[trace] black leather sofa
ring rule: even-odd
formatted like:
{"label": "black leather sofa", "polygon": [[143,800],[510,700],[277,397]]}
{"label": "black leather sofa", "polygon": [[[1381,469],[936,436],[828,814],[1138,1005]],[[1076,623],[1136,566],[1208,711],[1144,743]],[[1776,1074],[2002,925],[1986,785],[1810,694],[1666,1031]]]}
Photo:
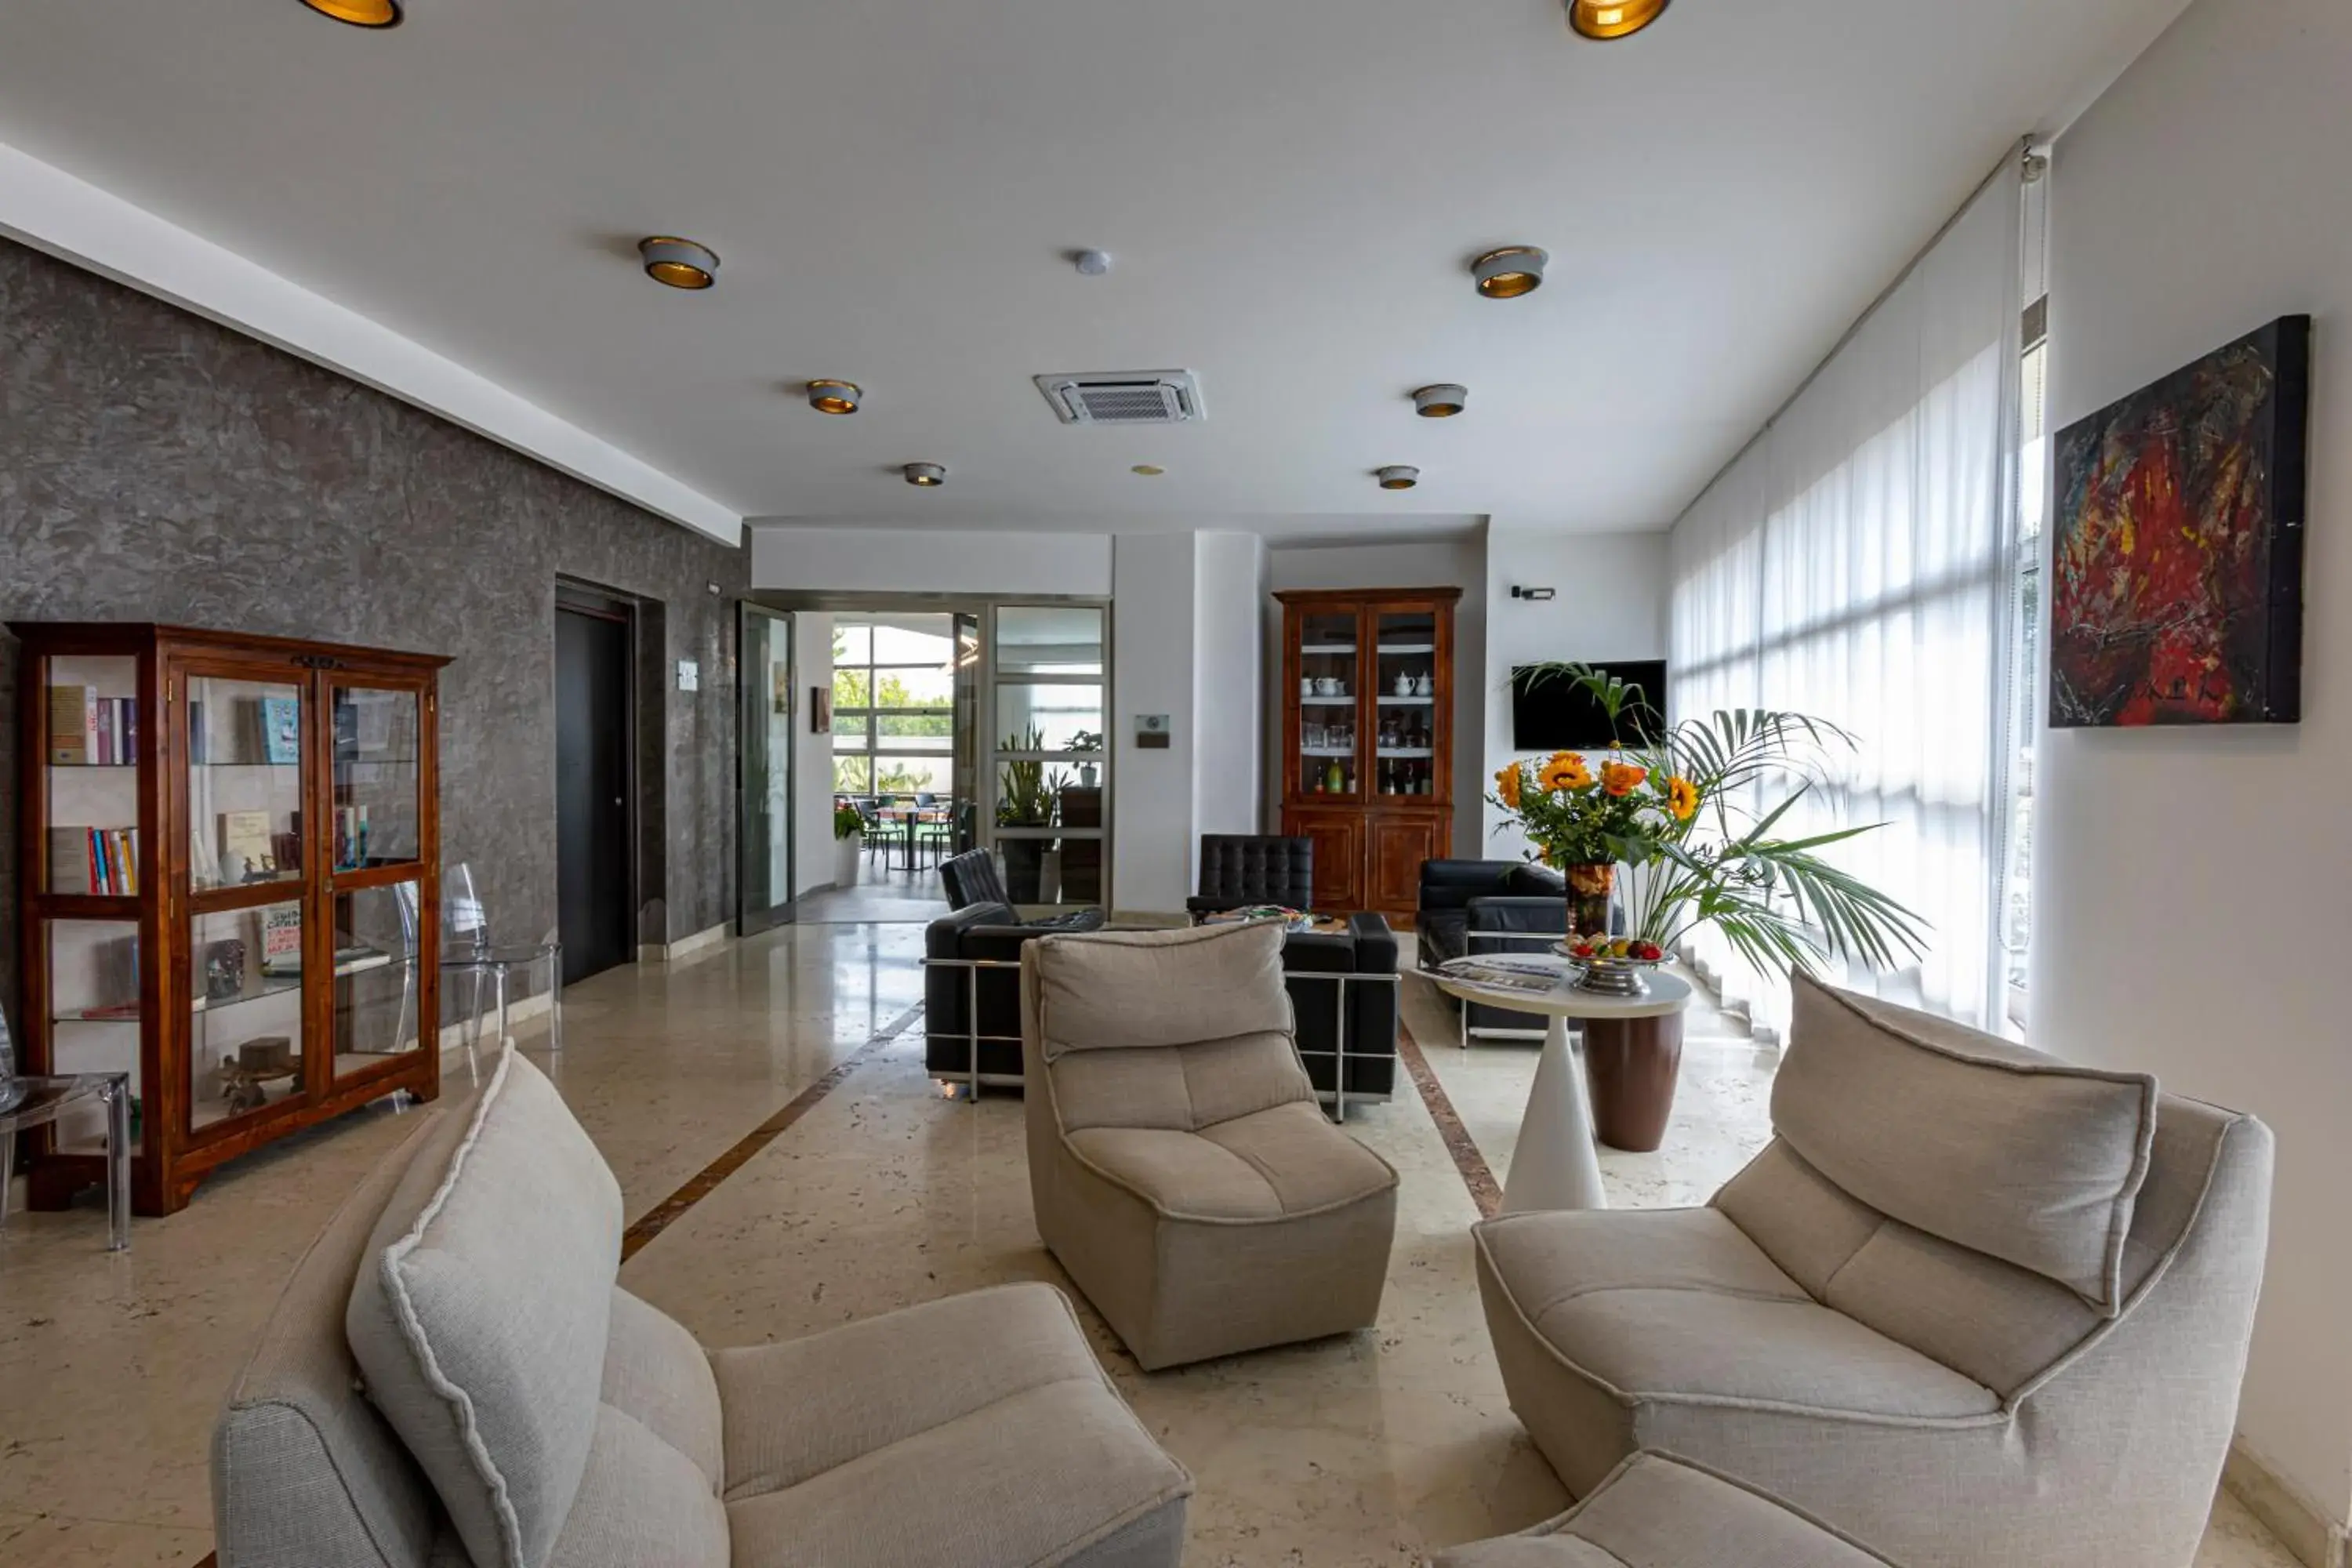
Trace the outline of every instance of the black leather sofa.
{"label": "black leather sofa", "polygon": [[[1392,975],[1398,972],[1397,937],[1381,916],[1370,913],[1351,917],[1346,933],[1293,932],[1286,938],[1284,958],[1302,1062],[1319,1094],[1334,1098],[1340,1075],[1338,1008],[1345,1006],[1348,1033],[1345,1082],[1348,1099],[1386,1099],[1394,1089],[1399,1000],[1396,984],[1348,984],[1318,976],[1344,974]],[[1016,967],[971,969],[958,963],[926,963],[926,1070],[944,1083],[969,1083],[974,1069],[974,1044],[966,1021],[976,994],[978,1008],[977,1068],[982,1087],[1016,1087],[1023,1081],[1019,971]],[[1010,905],[973,904],[931,922],[926,931],[926,960],[984,961],[1017,966],[1024,944],[1057,928],[1022,921]]]}
{"label": "black leather sofa", "polygon": [[[1453,958],[1516,951],[1548,952],[1567,932],[1566,883],[1559,872],[1528,861],[1430,859],[1423,866],[1416,920],[1421,966],[1428,969]],[[1455,1004],[1465,1008],[1465,1033],[1544,1032],[1545,1018],[1474,1004]]]}
{"label": "black leather sofa", "polygon": [[1196,921],[1203,915],[1262,905],[1275,905],[1303,910],[1312,908],[1313,865],[1311,838],[1259,835],[1203,835],[1201,840],[1198,892],[1187,900],[1187,910]]}

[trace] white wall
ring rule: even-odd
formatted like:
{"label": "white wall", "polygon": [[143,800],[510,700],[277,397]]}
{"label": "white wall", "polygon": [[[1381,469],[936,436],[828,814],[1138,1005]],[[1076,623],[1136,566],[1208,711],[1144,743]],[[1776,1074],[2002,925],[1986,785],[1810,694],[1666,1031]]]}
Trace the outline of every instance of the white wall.
{"label": "white wall", "polygon": [[[2258,1113],[2276,1130],[2280,1152],[2269,1264],[2241,1413],[2243,1442],[2328,1517],[2343,1521],[2352,1497],[2352,1251],[2346,1247],[2345,1202],[2352,1191],[2352,1063],[2336,972],[2344,963],[2352,827],[2339,784],[2352,767],[2352,159],[2346,156],[2346,86],[2352,83],[2352,8],[2339,0],[2200,0],[2061,141],[2053,186],[2053,428],[2060,427],[2281,314],[2308,311],[2317,317],[2307,567],[2305,722],[2294,728],[2044,732],[2038,748],[2035,941],[2030,1032],[2036,1044],[2079,1059],[2156,1071],[2168,1089]],[[2191,939],[2258,941],[2261,952],[2214,963],[2179,962],[2179,944]]]}
{"label": "white wall", "polygon": [[832,735],[812,733],[809,695],[811,687],[831,688],[834,616],[821,612],[797,612],[793,617],[793,661],[796,689],[793,694],[794,877],[796,895],[834,882]]}
{"label": "white wall", "polygon": [[909,594],[949,593],[973,595],[1037,594],[1100,596],[1112,593],[1112,544],[1108,535],[989,531],[931,531],[862,526],[783,526],[762,523],[750,530],[751,586],[760,589]]}
{"label": "white wall", "polygon": [[[1513,757],[1509,683],[1513,667],[1549,660],[1607,661],[1663,659],[1668,656],[1668,579],[1667,534],[1574,535],[1514,529],[1496,522],[1487,532],[1486,568],[1486,632],[1484,668],[1484,741],[1475,800],[1484,800],[1495,773]],[[1480,829],[1484,858],[1518,858],[1528,847],[1523,835],[1513,829],[1496,833],[1502,814],[1487,804]],[[1548,603],[1514,600],[1512,586],[1551,587],[1558,596]]]}
{"label": "white wall", "polygon": [[[1259,830],[1264,752],[1262,718],[1265,688],[1261,630],[1261,588],[1268,552],[1255,534],[1220,532],[1195,534],[1193,826],[1195,833],[1251,834]],[[1197,875],[1197,847],[1190,863]]]}
{"label": "white wall", "polygon": [[[1463,591],[1455,622],[1454,767],[1454,855],[1474,858],[1479,855],[1483,831],[1478,806],[1483,791],[1479,742],[1487,723],[1485,689],[1480,678],[1488,635],[1486,541],[1475,538],[1388,545],[1350,544],[1277,547],[1268,552],[1268,590],[1457,587]],[[1263,602],[1266,664],[1260,689],[1265,692],[1265,756],[1279,757],[1282,694],[1275,689],[1281,678],[1281,606],[1268,596]],[[1279,825],[1281,782],[1276,766],[1261,769],[1266,822]]]}
{"label": "white wall", "polygon": [[[1194,863],[1193,759],[1196,738],[1193,710],[1196,548],[1194,535],[1123,535],[1115,540],[1113,582],[1115,600],[1112,711],[1108,719],[1114,767],[1112,901],[1121,913],[1166,913],[1182,910],[1192,885]],[[1167,713],[1172,723],[1171,745],[1166,750],[1138,750],[1134,742],[1136,716],[1144,713]]]}

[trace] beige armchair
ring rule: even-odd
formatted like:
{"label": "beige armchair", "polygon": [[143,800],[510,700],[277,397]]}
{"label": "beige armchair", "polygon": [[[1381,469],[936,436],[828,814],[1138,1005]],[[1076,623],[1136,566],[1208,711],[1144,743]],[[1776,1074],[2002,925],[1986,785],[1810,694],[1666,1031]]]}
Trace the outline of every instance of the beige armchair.
{"label": "beige armchair", "polygon": [[760,1568],[771,1564],[958,1568],[1176,1568],[1191,1479],[1147,1434],[1102,1373],[1066,1297],[1047,1285],[1015,1286],[949,1298],[783,1343],[706,1352],[677,1322],[614,1284],[622,1230],[619,1192],[602,1160],[544,1077],[509,1050],[476,1106],[429,1117],[352,1196],[298,1266],[215,1428],[213,1446],[215,1521],[220,1568]]}
{"label": "beige armchair", "polygon": [[1730,1479],[1675,1457],[1644,1452],[1626,1460],[1572,1510],[1519,1534],[1465,1545],[1437,1555],[1430,1568],[1891,1568],[1885,1561],[1832,1529]]}
{"label": "beige armchair", "polygon": [[1271,924],[1043,938],[1024,949],[1022,980],[1029,1167],[1038,1231],[1066,1269],[1147,1370],[1367,1328],[1378,1317],[1394,1223],[1397,1173],[1325,1117],[1298,1058],[1281,965],[1282,929]]}
{"label": "beige armchair", "polygon": [[2152,1079],[2074,1067],[1942,1020],[1799,981],[1790,1040],[1773,1091],[1774,1142],[1702,1210],[1520,1214],[1482,1223],[1474,1234],[1482,1299],[1512,1405],[1573,1494],[1586,1495],[1635,1448],[1659,1447],[1710,1465],[1837,1526],[1905,1568],[2013,1568],[2061,1563],[2186,1568],[2194,1559],[2231,1436],[2264,1256],[2273,1141],[2254,1119],[2160,1092]]}

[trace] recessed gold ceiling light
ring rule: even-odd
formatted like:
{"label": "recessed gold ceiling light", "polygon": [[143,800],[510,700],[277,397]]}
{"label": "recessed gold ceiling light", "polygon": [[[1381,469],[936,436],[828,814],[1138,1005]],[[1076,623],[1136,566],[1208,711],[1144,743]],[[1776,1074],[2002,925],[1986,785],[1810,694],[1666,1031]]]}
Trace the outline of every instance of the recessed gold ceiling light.
{"label": "recessed gold ceiling light", "polygon": [[1160,477],[1166,473],[1164,467],[1147,463],[1134,465],[1130,470],[1135,474],[1145,477]]}
{"label": "recessed gold ceiling light", "polygon": [[861,405],[862,389],[855,384],[836,379],[818,379],[807,383],[807,397],[812,407],[824,414],[840,416],[854,414]]}
{"label": "recessed gold ceiling light", "polygon": [[1544,269],[1549,258],[1542,248],[1523,246],[1500,248],[1476,258],[1472,264],[1474,281],[1481,296],[1492,299],[1512,299],[1532,292],[1542,284]]}
{"label": "recessed gold ceiling light", "polygon": [[646,274],[664,285],[685,290],[701,290],[712,288],[720,260],[713,251],[693,241],[658,235],[640,241],[638,247]]}
{"label": "recessed gold ceiling light", "polygon": [[353,26],[373,29],[388,28],[398,25],[403,19],[403,11],[398,0],[301,0],[308,7],[323,16]]}
{"label": "recessed gold ceiling light", "polygon": [[906,483],[919,488],[937,488],[943,485],[947,471],[943,466],[930,463],[908,463],[903,468]]}
{"label": "recessed gold ceiling light", "polygon": [[1573,29],[1585,37],[1603,41],[1620,39],[1639,32],[1654,23],[1667,7],[1671,0],[1568,0],[1570,22]]}
{"label": "recessed gold ceiling light", "polygon": [[1461,414],[1466,405],[1467,391],[1465,386],[1455,384],[1439,384],[1417,388],[1412,395],[1417,414],[1427,418],[1447,418]]}
{"label": "recessed gold ceiling light", "polygon": [[1391,490],[1403,490],[1414,488],[1418,482],[1420,471],[1416,467],[1403,465],[1391,465],[1376,469],[1375,476],[1381,489]]}

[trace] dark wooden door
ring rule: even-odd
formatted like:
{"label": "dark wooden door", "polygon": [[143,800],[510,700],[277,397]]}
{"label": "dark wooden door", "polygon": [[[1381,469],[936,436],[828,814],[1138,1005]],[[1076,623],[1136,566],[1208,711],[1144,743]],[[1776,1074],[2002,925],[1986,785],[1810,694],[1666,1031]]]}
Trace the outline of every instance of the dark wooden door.
{"label": "dark wooden door", "polygon": [[633,798],[630,689],[631,628],[627,617],[559,607],[556,617],[559,924],[566,984],[629,961],[633,923],[631,889],[634,839],[629,802]]}
{"label": "dark wooden door", "polygon": [[1363,909],[1363,850],[1362,818],[1360,813],[1345,808],[1315,809],[1300,808],[1286,814],[1285,834],[1309,838],[1313,847],[1312,900],[1317,911],[1343,912]]}
{"label": "dark wooden door", "polygon": [[1417,812],[1393,815],[1373,813],[1367,817],[1367,886],[1364,908],[1390,914],[1411,914],[1417,908],[1423,862],[1447,855],[1451,830],[1449,813]]}

